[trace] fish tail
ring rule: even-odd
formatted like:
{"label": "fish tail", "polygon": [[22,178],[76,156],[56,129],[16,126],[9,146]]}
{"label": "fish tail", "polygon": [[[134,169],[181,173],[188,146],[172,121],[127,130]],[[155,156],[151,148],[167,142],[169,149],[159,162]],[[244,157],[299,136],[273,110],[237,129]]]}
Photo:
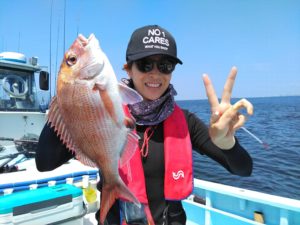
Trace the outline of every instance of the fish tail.
{"label": "fish tail", "polygon": [[100,223],[103,225],[108,212],[114,203],[117,198],[125,199],[134,203],[139,207],[141,207],[141,203],[139,201],[127,187],[120,177],[117,183],[118,184],[110,185],[106,185],[105,182],[101,191],[100,215]]}

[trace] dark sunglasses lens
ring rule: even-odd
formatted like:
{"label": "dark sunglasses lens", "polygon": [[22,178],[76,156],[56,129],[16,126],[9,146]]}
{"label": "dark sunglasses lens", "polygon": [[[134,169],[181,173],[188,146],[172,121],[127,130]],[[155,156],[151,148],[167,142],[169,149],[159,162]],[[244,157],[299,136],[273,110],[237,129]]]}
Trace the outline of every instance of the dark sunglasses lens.
{"label": "dark sunglasses lens", "polygon": [[177,63],[172,60],[166,59],[162,59],[158,61],[157,61],[150,59],[144,58],[146,59],[141,59],[137,61],[136,62],[136,63],[138,70],[144,73],[147,73],[153,70],[154,66],[154,63],[156,63],[158,69],[161,73],[165,74],[169,74],[173,72]]}
{"label": "dark sunglasses lens", "polygon": [[172,62],[168,60],[163,60],[165,61],[162,61],[158,63],[158,67],[159,71],[165,74],[169,74],[173,72],[175,68],[176,63]]}
{"label": "dark sunglasses lens", "polygon": [[146,59],[142,59],[140,60],[139,60],[136,62],[137,66],[140,71],[145,73],[150,72],[153,68],[153,61],[151,61]]}

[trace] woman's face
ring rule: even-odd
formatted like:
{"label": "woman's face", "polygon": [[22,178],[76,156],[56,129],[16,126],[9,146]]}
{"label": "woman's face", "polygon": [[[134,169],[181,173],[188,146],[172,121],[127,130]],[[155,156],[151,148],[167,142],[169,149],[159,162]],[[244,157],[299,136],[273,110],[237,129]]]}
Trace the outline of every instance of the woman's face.
{"label": "woman's face", "polygon": [[[168,87],[172,76],[172,72],[166,74],[160,71],[157,66],[157,63],[152,63],[153,69],[147,72],[142,72],[138,67],[144,67],[149,70],[149,66],[148,68],[147,65],[151,65],[151,61],[158,61],[162,59],[162,55],[153,55],[155,56],[150,56],[145,59],[147,63],[138,61],[133,63],[131,68],[127,69],[127,72],[129,76],[133,81],[134,86],[136,91],[138,91],[141,96],[146,100],[155,100],[159,98],[164,94]],[[168,59],[160,61],[160,67],[162,67],[163,62],[169,62]],[[175,62],[173,66],[175,67],[176,63]]]}

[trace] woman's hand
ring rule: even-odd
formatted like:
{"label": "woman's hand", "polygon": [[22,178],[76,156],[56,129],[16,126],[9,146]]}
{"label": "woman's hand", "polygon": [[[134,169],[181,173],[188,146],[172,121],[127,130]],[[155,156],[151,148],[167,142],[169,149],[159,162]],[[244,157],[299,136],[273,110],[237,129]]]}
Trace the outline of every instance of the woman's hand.
{"label": "woman's hand", "polygon": [[230,101],[233,87],[237,73],[237,67],[232,67],[226,82],[223,90],[221,102],[220,103],[217,97],[212,84],[207,74],[203,74],[203,79],[206,92],[211,108],[211,117],[210,121],[209,132],[212,142],[217,146],[222,149],[230,149],[234,146],[235,142],[234,134],[236,130],[243,126],[247,118],[247,116],[239,113],[239,109],[246,108],[247,114],[252,116],[253,112],[253,107],[251,103],[245,99],[241,99],[232,106]]}

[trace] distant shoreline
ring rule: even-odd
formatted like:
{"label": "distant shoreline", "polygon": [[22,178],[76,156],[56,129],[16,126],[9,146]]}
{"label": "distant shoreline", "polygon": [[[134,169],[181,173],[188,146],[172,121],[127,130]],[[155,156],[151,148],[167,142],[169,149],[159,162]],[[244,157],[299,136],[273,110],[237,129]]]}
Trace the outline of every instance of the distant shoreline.
{"label": "distant shoreline", "polygon": [[[253,97],[232,97],[232,99],[239,99],[243,98],[252,99],[256,99],[261,98],[259,99],[266,98],[284,98],[288,97],[291,98],[295,98],[300,97],[300,95],[290,95],[292,96],[288,95],[286,96],[280,95],[282,96],[269,96]],[[199,101],[207,100],[207,98],[195,99],[189,99],[183,100],[185,99],[178,99],[178,101],[175,97],[176,102],[187,101],[197,101],[201,100]]]}

